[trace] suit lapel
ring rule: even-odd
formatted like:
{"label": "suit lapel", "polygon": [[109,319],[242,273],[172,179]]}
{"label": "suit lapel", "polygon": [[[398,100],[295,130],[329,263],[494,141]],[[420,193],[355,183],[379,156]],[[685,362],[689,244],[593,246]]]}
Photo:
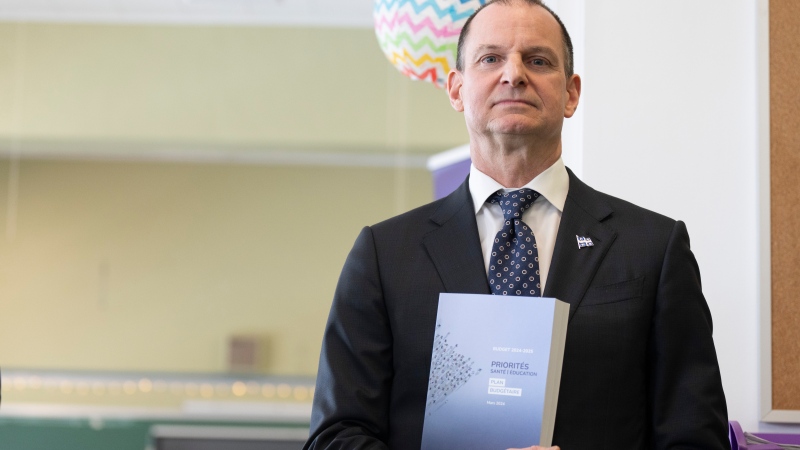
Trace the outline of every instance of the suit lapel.
{"label": "suit lapel", "polygon": [[[578,179],[568,168],[570,180],[569,190],[558,231],[544,296],[557,298],[570,304],[570,319],[572,318],[599,266],[617,236],[616,231],[602,222],[612,214],[613,210],[598,193]],[[474,211],[467,180],[459,188],[443,200],[441,206],[430,218],[438,227],[423,237],[423,243],[448,293],[464,293],[490,294],[483,259]],[[594,246],[578,249],[576,236],[592,238]]]}
{"label": "suit lapel", "polygon": [[[602,221],[612,214],[613,210],[594,190],[583,183],[568,169],[570,179],[569,190],[560,223],[545,289],[544,296],[557,298],[570,304],[570,321],[573,316],[606,253],[616,238],[616,232]],[[576,236],[591,238],[594,246],[579,249]]]}
{"label": "suit lapel", "polygon": [[431,220],[440,226],[423,237],[423,242],[447,291],[454,293],[466,293],[489,294],[490,292],[484,265],[475,215],[467,180],[458,189],[444,199],[439,209],[431,216]]}

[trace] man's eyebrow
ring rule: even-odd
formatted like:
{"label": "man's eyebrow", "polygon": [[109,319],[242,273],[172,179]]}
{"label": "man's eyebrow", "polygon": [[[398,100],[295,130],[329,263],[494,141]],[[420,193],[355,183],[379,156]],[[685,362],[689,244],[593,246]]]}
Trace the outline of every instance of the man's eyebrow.
{"label": "man's eyebrow", "polygon": [[527,55],[536,54],[542,54],[551,58],[558,59],[559,57],[559,52],[548,46],[532,46],[524,49],[523,54]]}
{"label": "man's eyebrow", "polygon": [[550,55],[558,56],[558,52],[549,47],[546,47],[542,45],[536,45],[538,46],[529,47],[525,49],[525,53],[544,53]]}
{"label": "man's eyebrow", "polygon": [[482,44],[484,45],[479,45],[475,50],[476,53],[478,53],[489,50],[493,50],[492,51],[501,49],[502,47],[497,45],[489,44]]}

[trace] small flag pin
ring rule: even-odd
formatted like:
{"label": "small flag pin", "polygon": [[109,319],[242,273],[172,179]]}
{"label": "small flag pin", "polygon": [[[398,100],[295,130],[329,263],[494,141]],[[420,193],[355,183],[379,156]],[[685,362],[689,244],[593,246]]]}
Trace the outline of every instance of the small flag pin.
{"label": "small flag pin", "polygon": [[576,237],[579,249],[586,247],[590,247],[594,246],[593,242],[592,242],[591,238],[579,236],[576,235]]}

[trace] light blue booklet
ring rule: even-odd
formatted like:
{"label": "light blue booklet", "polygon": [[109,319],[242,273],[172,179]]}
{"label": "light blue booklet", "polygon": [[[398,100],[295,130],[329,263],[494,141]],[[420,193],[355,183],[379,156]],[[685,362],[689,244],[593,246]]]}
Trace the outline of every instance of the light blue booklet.
{"label": "light blue booklet", "polygon": [[432,354],[421,450],[461,449],[489,450],[527,447],[533,445],[551,446],[569,310],[568,304],[553,298],[441,293]]}

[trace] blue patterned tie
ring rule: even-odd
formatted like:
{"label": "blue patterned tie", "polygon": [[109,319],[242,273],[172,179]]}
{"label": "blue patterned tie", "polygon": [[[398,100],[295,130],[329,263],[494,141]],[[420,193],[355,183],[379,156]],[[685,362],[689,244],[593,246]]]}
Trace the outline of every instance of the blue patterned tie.
{"label": "blue patterned tie", "polygon": [[497,234],[493,244],[488,273],[489,281],[492,293],[496,295],[538,296],[542,295],[539,271],[538,252],[535,237],[532,230],[522,220],[523,212],[531,206],[540,194],[530,189],[525,188],[509,192],[498,191],[489,198],[486,202],[500,204],[505,220],[503,227]]}

